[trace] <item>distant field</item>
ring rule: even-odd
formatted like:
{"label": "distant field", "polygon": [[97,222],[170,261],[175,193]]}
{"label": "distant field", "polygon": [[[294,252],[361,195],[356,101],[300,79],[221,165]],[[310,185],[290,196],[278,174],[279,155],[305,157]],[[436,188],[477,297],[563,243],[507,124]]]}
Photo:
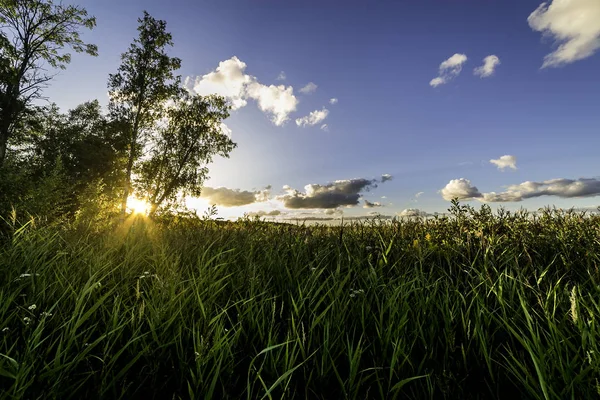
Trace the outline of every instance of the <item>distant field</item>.
{"label": "distant field", "polygon": [[600,217],[549,210],[531,217],[523,213],[476,211],[458,205],[449,217],[413,221],[359,222],[346,226],[297,226],[248,220],[232,223],[180,218],[154,220],[133,216],[120,227],[5,221],[0,255],[0,399],[444,399],[591,399],[600,397]]}

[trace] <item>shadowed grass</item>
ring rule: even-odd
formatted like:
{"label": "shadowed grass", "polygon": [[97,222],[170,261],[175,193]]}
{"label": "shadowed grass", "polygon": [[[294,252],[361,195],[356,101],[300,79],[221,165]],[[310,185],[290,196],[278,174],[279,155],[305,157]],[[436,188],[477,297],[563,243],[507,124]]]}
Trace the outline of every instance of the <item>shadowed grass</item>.
{"label": "shadowed grass", "polygon": [[119,228],[10,222],[0,252],[0,398],[247,399],[305,398],[310,399],[475,399],[479,398],[584,399],[600,397],[600,299],[600,217],[548,209],[537,215],[503,212],[493,215],[485,206],[479,211],[455,204],[450,218],[365,223],[342,226],[296,226],[247,220],[231,223],[179,218],[157,220],[131,219]]}

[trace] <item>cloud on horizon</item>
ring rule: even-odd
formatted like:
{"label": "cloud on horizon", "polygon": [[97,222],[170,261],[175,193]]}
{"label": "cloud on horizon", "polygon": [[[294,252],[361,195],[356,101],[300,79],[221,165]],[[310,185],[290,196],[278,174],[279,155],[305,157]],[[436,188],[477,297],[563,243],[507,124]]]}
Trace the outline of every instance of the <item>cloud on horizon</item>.
{"label": "cloud on horizon", "polygon": [[405,209],[397,214],[396,212],[396,216],[403,218],[408,218],[425,217],[430,215],[430,214],[426,212],[419,209],[411,208],[407,209]]}
{"label": "cloud on horizon", "polygon": [[461,200],[471,200],[475,199],[482,202],[519,202],[526,199],[544,196],[555,196],[561,198],[575,198],[592,197],[600,195],[600,180],[593,178],[566,179],[562,178],[548,180],[539,182],[527,181],[520,184],[508,186],[506,191],[498,193],[494,192],[481,193],[476,186],[473,186],[469,180],[464,178],[451,180],[440,192],[445,200],[451,200],[454,198]]}
{"label": "cloud on horizon", "polygon": [[365,199],[363,208],[370,209],[370,208],[374,208],[383,207],[383,206],[381,203],[377,202],[371,202]]}
{"label": "cloud on horizon", "polygon": [[239,189],[231,189],[224,187],[213,188],[211,187],[203,187],[200,198],[206,199],[209,203],[219,205],[217,206],[231,207],[242,206],[261,202],[265,202],[269,199],[270,191],[270,186],[267,186],[264,190],[258,191],[243,191]]}

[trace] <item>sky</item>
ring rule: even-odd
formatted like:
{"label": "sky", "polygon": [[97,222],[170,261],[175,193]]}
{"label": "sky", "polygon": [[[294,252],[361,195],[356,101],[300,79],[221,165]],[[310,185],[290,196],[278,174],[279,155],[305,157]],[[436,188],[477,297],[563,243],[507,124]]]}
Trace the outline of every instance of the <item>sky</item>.
{"label": "sky", "polygon": [[280,219],[299,218],[320,219],[357,218],[377,214],[384,216],[423,215],[446,211],[454,197],[477,208],[482,204],[513,210],[524,208],[532,211],[545,206],[587,208],[600,206],[600,109],[600,0],[344,0],[77,0],[97,21],[97,28],[84,34],[84,40],[99,45],[99,57],[75,54],[71,63],[54,81],[45,94],[65,110],[94,98],[107,105],[107,77],[119,67],[120,57],[137,34],[137,20],[146,9],[154,18],[165,20],[175,45],[169,53],[182,59],[181,76],[192,93],[225,95],[234,107],[225,127],[238,146],[227,159],[219,158],[212,164],[202,197],[187,202],[201,212],[213,203],[225,219],[249,213]]}

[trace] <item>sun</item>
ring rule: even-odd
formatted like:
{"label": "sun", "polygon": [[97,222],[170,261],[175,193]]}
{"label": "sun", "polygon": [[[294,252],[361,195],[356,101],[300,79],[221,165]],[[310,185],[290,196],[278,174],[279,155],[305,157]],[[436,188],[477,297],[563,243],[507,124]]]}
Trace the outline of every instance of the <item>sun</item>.
{"label": "sun", "polygon": [[147,215],[150,210],[151,206],[147,201],[138,199],[139,198],[133,197],[129,197],[127,203],[127,207],[135,214],[142,214]]}

